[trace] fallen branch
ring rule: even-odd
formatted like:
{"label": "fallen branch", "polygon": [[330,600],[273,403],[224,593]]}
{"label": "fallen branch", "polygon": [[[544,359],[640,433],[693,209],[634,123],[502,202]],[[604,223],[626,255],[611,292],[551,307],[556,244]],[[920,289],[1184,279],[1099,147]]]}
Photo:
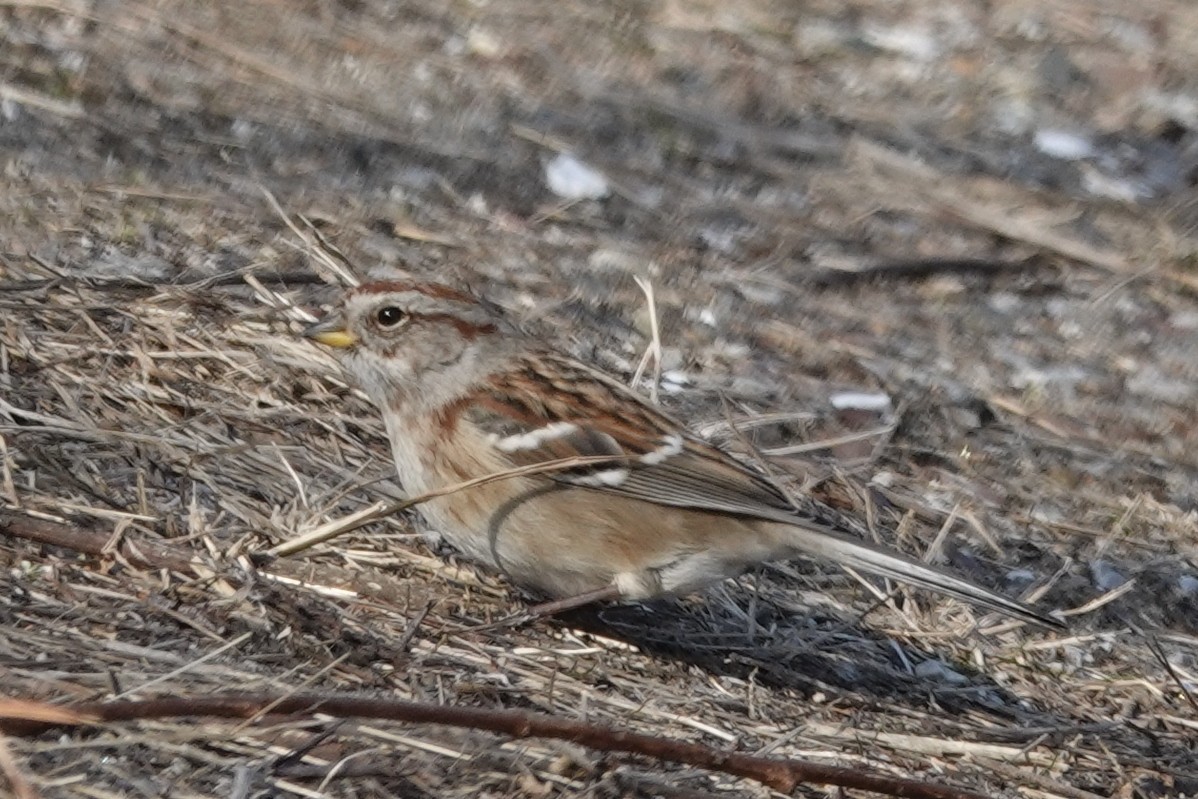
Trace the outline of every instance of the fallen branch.
{"label": "fallen branch", "polygon": [[[851,768],[721,751],[701,744],[679,741],[568,719],[522,711],[455,707],[386,699],[316,695],[219,695],[200,697],[175,697],[137,701],[91,702],[60,706],[20,700],[0,700],[0,731],[14,736],[32,736],[57,727],[180,717],[208,717],[256,720],[269,712],[272,721],[305,719],[319,714],[340,719],[357,718],[380,719],[419,724],[434,724],[492,732],[518,739],[536,737],[563,740],[601,751],[633,754],[756,780],[780,792],[791,793],[801,784],[824,784],[911,799],[987,799],[978,793],[908,779],[865,773]],[[73,713],[73,721],[62,720]]]}

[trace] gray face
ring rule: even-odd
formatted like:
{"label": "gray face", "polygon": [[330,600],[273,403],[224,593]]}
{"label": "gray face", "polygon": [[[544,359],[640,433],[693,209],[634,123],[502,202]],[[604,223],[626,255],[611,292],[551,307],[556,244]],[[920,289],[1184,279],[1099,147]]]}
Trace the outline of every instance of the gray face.
{"label": "gray face", "polygon": [[467,295],[447,287],[396,282],[367,283],[347,294],[340,312],[310,329],[306,335],[333,347],[344,366],[376,404],[383,408],[399,408],[414,405],[430,407],[448,402],[460,395],[470,382],[499,365],[505,337],[497,335],[501,322],[491,311]]}

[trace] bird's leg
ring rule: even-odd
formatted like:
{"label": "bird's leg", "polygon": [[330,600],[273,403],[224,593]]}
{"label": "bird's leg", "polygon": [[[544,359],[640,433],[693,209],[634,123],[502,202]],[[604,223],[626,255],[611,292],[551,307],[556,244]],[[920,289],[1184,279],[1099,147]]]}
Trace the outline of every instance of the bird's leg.
{"label": "bird's leg", "polygon": [[596,602],[617,600],[621,598],[621,593],[618,587],[613,584],[602,588],[532,606],[523,611],[513,614],[493,623],[484,625],[483,629],[516,627],[537,620],[589,605]]}
{"label": "bird's leg", "polygon": [[532,619],[548,617],[597,602],[618,600],[621,596],[620,590],[614,583],[605,587],[533,606],[524,612]]}

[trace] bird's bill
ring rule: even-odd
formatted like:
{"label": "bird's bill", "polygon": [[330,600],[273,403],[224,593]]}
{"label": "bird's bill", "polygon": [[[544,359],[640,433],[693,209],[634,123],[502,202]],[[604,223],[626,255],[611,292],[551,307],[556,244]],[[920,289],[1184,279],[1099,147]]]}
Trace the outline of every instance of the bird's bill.
{"label": "bird's bill", "polygon": [[357,342],[357,338],[345,328],[344,322],[339,314],[333,314],[307,328],[302,332],[305,337],[330,347],[341,349],[352,347]]}

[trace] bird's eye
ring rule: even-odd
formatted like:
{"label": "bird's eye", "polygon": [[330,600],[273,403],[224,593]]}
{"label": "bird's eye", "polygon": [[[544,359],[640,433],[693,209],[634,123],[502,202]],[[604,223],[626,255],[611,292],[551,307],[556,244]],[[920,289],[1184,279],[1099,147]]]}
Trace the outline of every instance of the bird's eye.
{"label": "bird's eye", "polygon": [[385,306],[377,311],[376,320],[379,325],[384,328],[393,328],[399,325],[406,320],[407,314],[399,308],[394,306]]}

